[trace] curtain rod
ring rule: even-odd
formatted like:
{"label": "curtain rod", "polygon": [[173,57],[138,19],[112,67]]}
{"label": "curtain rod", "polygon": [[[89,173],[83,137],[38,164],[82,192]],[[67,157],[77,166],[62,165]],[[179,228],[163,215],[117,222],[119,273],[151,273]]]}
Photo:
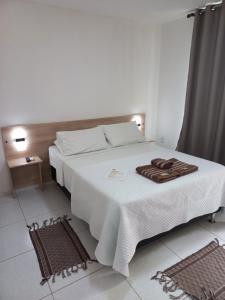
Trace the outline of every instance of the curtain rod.
{"label": "curtain rod", "polygon": [[[213,2],[215,3],[210,3],[205,6],[206,7],[198,8],[198,10],[200,10],[201,13],[204,13],[207,7],[208,6],[212,6],[212,10],[214,10],[219,7],[221,7],[222,3],[223,2],[216,2],[218,3]],[[195,10],[194,11],[189,13],[188,15],[187,13],[187,18],[194,17],[195,17],[196,13],[196,11],[197,9]]]}

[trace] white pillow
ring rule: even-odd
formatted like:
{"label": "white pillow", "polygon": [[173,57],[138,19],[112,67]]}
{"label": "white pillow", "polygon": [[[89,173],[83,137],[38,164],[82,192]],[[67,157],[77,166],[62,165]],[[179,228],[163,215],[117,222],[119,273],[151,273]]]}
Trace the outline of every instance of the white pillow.
{"label": "white pillow", "polygon": [[63,155],[71,155],[75,154],[88,152],[100,150],[108,148],[109,146],[106,140],[103,130],[103,128],[97,127],[94,128],[81,130],[71,131],[67,131],[57,132],[56,135],[56,139],[55,144]]}
{"label": "white pillow", "polygon": [[137,125],[136,122],[125,122],[127,123],[123,123],[108,125],[104,125],[102,126],[107,139],[113,147],[125,145],[134,143],[143,142],[146,140],[139,130]]}

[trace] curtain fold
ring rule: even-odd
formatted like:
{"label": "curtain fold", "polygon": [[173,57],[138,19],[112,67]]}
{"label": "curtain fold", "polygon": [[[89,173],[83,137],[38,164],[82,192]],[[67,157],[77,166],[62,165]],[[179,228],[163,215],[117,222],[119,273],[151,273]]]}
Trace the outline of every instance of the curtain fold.
{"label": "curtain fold", "polygon": [[196,11],[193,31],[189,71],[184,116],[182,128],[177,146],[177,150],[200,157],[225,164],[225,6],[223,5],[214,10],[212,6],[208,6],[203,14],[201,10]]}

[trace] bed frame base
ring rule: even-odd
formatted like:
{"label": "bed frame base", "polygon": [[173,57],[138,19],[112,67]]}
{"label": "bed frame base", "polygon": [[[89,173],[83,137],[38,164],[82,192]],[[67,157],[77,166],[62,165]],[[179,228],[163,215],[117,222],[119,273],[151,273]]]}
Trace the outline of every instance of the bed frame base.
{"label": "bed frame base", "polygon": [[216,215],[217,213],[220,209],[218,211],[211,214],[210,215],[209,222],[212,223],[216,223]]}
{"label": "bed frame base", "polygon": [[71,195],[69,191],[64,187],[58,184],[56,180],[56,170],[55,168],[51,166],[51,175],[53,180],[57,185],[63,192],[67,197],[70,201],[71,199]]}

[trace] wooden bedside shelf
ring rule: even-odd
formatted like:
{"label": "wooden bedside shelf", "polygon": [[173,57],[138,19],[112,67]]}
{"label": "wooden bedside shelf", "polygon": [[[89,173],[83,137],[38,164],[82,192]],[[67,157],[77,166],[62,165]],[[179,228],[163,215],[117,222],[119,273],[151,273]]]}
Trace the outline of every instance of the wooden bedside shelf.
{"label": "wooden bedside shelf", "polygon": [[15,168],[23,166],[28,166],[36,164],[39,164],[43,162],[40,158],[41,157],[35,156],[33,156],[34,161],[33,159],[31,162],[26,162],[26,158],[25,157],[21,158],[14,159],[8,160],[7,161],[8,166],[11,170],[11,168]]}
{"label": "wooden bedside shelf", "polygon": [[[15,176],[14,171],[17,171],[17,180],[18,178],[18,170],[19,172],[19,176],[26,176],[24,168],[26,168],[31,167],[36,169],[37,170],[32,169],[32,173],[35,171],[37,174],[38,183],[41,189],[43,188],[42,169],[42,163],[43,163],[42,159],[38,156],[32,156],[33,160],[29,162],[27,162],[25,157],[13,159],[9,159],[7,160],[8,168],[9,166],[12,181],[13,191],[13,195],[15,195],[15,191],[17,187],[15,183]],[[37,166],[37,169],[34,167]]]}

